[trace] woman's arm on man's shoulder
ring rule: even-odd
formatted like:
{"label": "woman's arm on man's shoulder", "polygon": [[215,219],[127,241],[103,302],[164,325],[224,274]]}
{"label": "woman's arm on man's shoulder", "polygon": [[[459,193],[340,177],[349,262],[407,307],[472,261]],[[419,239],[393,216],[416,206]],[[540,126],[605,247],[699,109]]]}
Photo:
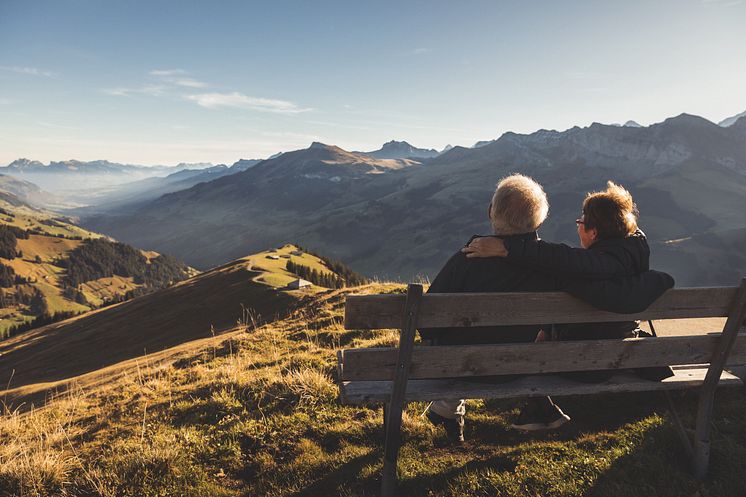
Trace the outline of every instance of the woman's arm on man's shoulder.
{"label": "woman's arm on man's shoulder", "polygon": [[565,244],[548,242],[543,240],[529,240],[514,238],[507,238],[504,240],[508,260],[529,267],[534,268],[564,278],[603,279],[629,275],[629,267],[614,254],[601,250],[591,250],[571,247]]}

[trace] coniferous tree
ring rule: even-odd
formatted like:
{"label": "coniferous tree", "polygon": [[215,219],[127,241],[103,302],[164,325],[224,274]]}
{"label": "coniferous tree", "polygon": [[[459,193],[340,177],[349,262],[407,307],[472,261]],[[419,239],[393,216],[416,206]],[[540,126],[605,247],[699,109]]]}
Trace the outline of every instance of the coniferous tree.
{"label": "coniferous tree", "polygon": [[41,291],[36,290],[29,303],[30,313],[38,317],[49,313],[48,305]]}

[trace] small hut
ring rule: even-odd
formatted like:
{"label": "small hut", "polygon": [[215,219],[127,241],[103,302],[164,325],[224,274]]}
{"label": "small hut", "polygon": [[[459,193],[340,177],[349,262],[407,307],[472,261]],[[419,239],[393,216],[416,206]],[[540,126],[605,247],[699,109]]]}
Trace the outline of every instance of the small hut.
{"label": "small hut", "polygon": [[288,286],[289,289],[301,289],[309,287],[313,284],[312,283],[306,280],[302,279],[296,279],[289,283]]}

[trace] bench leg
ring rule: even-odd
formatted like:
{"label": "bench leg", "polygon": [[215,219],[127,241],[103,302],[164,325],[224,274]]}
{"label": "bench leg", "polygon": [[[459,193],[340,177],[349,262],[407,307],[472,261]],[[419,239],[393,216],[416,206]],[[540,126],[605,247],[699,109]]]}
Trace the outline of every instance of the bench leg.
{"label": "bench leg", "polygon": [[727,362],[728,357],[741,327],[746,319],[746,278],[744,278],[732,303],[729,312],[718,346],[714,353],[700,392],[697,417],[696,429],[693,447],[694,451],[693,466],[695,476],[701,480],[706,477],[710,455],[710,435],[715,392],[722,372]]}
{"label": "bench leg", "polygon": [[381,493],[382,497],[394,497],[396,494],[397,478],[397,466],[398,454],[401,442],[401,426],[403,405],[394,405],[388,404],[384,415],[385,421],[385,431],[384,454]]}
{"label": "bench leg", "polygon": [[710,435],[715,388],[706,388],[701,391],[697,416],[696,430],[694,438],[693,457],[692,461],[694,474],[697,479],[702,480],[706,477],[709,463],[710,453]]}
{"label": "bench leg", "polygon": [[400,336],[399,349],[397,364],[390,401],[384,415],[385,421],[385,435],[383,468],[381,492],[382,497],[392,497],[396,496],[397,478],[397,462],[399,449],[401,441],[401,428],[403,408],[406,404],[405,399],[406,388],[416,328],[417,316],[422,295],[422,285],[409,284],[403,318],[403,324]]}

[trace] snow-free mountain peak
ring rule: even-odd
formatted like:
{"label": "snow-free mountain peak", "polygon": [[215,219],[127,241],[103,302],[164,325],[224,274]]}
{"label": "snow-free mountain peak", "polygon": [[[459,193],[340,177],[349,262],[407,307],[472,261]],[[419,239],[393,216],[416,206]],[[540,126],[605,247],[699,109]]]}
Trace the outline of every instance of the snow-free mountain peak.
{"label": "snow-free mountain peak", "polygon": [[393,140],[384,143],[380,149],[369,152],[355,152],[358,153],[363,153],[368,156],[380,159],[395,159],[418,158],[431,158],[436,156],[440,153],[434,149],[424,149],[416,147],[405,141],[400,141]]}

